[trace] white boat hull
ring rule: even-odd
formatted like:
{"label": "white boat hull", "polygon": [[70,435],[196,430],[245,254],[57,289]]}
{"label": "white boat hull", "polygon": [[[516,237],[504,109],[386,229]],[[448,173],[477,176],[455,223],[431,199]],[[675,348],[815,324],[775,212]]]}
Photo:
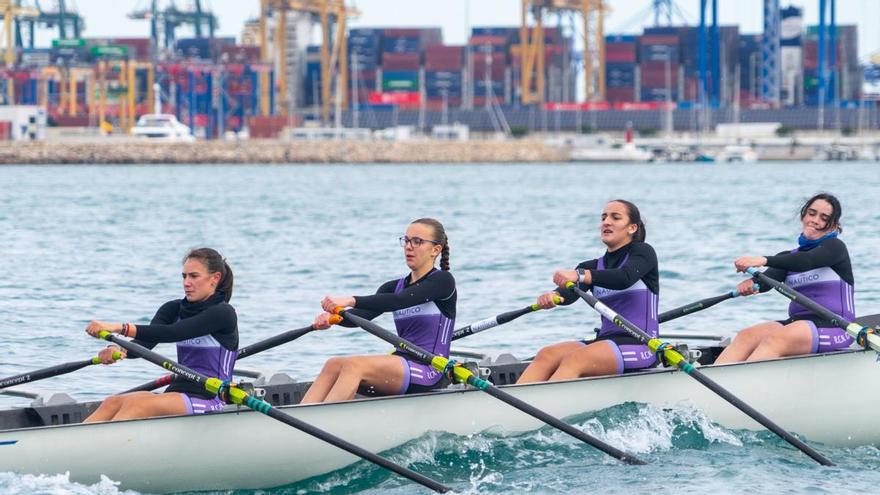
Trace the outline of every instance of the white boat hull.
{"label": "white boat hull", "polygon": [[[96,483],[102,474],[122,483],[122,488],[153,492],[217,489],[264,488],[285,485],[335,470],[357,461],[353,456],[258,413],[242,410],[201,416],[173,417],[84,425],[80,424],[0,431],[0,471],[51,474],[69,472],[72,482]],[[880,445],[880,431],[872,420],[880,400],[880,388],[869,385],[880,379],[880,363],[875,352],[854,351],[763,362],[701,368],[706,374],[789,431],[800,434],[811,441],[835,446]],[[538,421],[477,390],[459,390],[423,395],[358,400],[345,403],[283,407],[286,412],[374,452],[382,452],[434,430],[466,435],[497,427],[512,433],[541,427]],[[711,419],[728,428],[758,430],[763,428],[684,373],[671,369],[650,372],[549,383],[504,387],[508,392],[552,414],[562,418],[627,402],[649,403],[664,407],[691,404],[706,413]]]}

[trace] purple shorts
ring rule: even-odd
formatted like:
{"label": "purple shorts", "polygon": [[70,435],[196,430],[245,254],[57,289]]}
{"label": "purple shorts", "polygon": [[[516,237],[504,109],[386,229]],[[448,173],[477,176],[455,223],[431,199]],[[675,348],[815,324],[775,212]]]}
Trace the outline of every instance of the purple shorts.
{"label": "purple shorts", "polygon": [[635,339],[627,335],[612,335],[589,340],[581,341],[585,346],[596,342],[607,341],[614,352],[617,364],[617,374],[622,374],[627,371],[635,371],[656,366],[657,362],[655,354],[651,352],[648,346],[640,343]]}
{"label": "purple shorts", "polygon": [[853,343],[854,339],[842,329],[835,327],[818,327],[813,321],[805,320],[808,324],[812,333],[812,342],[811,353],[824,353],[848,348]]}
{"label": "purple shorts", "polygon": [[402,362],[404,374],[403,382],[399,394],[426,392],[435,388],[440,384],[443,375],[437,371],[432,366],[416,363],[408,360],[401,356],[398,356]]}
{"label": "purple shorts", "polygon": [[225,403],[218,397],[211,399],[206,399],[199,397],[191,397],[185,393],[181,393],[184,399],[187,415],[193,415],[213,412],[221,410],[225,407]]}

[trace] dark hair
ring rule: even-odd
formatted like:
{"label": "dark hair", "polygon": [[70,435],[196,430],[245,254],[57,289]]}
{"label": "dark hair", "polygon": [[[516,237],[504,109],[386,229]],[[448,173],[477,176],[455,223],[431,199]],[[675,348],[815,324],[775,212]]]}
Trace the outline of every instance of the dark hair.
{"label": "dark hair", "polygon": [[221,273],[221,278],[215,291],[223,293],[227,303],[231,299],[233,291],[233,283],[234,279],[232,270],[224,258],[215,249],[203,247],[191,250],[184,258],[184,262],[190,259],[196,259],[202,262],[206,267],[209,273]]}
{"label": "dark hair", "polygon": [[639,210],[638,207],[631,202],[621,199],[616,199],[609,202],[618,202],[626,206],[630,224],[634,224],[637,225],[637,230],[632,237],[634,242],[644,242],[646,238],[646,229]]}
{"label": "dark hair", "polygon": [[417,223],[426,225],[432,227],[434,231],[434,240],[440,244],[442,248],[441,254],[440,265],[441,270],[446,271],[450,271],[449,260],[450,251],[448,238],[444,227],[438,220],[431,218],[420,218],[410,223],[414,224]]}
{"label": "dark hair", "polygon": [[800,210],[800,218],[803,219],[807,214],[809,208],[816,200],[823,200],[829,203],[832,207],[832,212],[828,222],[825,226],[825,230],[833,225],[837,225],[837,230],[841,233],[843,229],[840,225],[840,220],[842,213],[842,208],[838,199],[832,194],[825,192],[821,192],[816,194],[804,203]]}

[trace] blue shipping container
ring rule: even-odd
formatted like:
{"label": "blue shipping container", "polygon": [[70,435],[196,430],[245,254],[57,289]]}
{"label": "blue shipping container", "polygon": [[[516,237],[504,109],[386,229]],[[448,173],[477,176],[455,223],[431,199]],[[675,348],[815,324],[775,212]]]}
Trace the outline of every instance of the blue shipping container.
{"label": "blue shipping container", "polygon": [[396,37],[392,38],[387,37],[383,39],[382,46],[382,52],[405,53],[417,53],[421,52],[421,43],[419,38]]}

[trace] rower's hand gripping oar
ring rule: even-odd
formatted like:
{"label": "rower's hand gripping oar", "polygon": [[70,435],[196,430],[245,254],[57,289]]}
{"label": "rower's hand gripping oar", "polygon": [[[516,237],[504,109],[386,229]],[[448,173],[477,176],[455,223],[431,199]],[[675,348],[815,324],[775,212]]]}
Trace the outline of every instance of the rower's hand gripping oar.
{"label": "rower's hand gripping oar", "polygon": [[[0,379],[0,389],[23,384],[43,379],[70,373],[91,365],[101,364],[100,357],[94,357],[87,360],[65,363],[18,375],[6,378]],[[114,361],[121,359],[122,355],[118,352],[114,352],[112,356]]]}
{"label": "rower's hand gripping oar", "polygon": [[866,349],[869,347],[880,353],[880,329],[861,325],[847,320],[783,283],[775,280],[753,267],[745,271],[762,283],[768,285],[787,298],[809,309],[822,318],[829,321],[834,325],[844,330],[855,339],[857,343]]}
{"label": "rower's hand gripping oar", "polygon": [[[541,310],[541,306],[536,303],[520,309],[507,312],[479,321],[455,330],[451,340],[455,340],[496,327],[514,320],[524,315]],[[554,302],[558,304],[562,302],[562,298],[558,296],[554,298]]]}
{"label": "rower's hand gripping oar", "polygon": [[336,309],[335,313],[408,354],[424,364],[430,365],[441,373],[451,374],[456,381],[470,385],[546,423],[596,448],[609,455],[629,464],[642,465],[647,464],[640,459],[616,448],[578,429],[498,388],[491,383],[476,376],[469,370],[454,361],[431,353],[405,340],[374,323],[356,315],[340,307]]}
{"label": "rower's hand gripping oar", "polygon": [[[237,356],[237,360],[242,359],[295,340],[317,329],[313,325],[301,328],[287,331],[239,349]],[[120,393],[122,394],[140,391],[152,391],[171,383],[173,375],[169,374],[158,378],[127,390]],[[330,323],[334,325],[339,323],[343,320],[337,314],[331,317]]]}
{"label": "rower's hand gripping oar", "polygon": [[652,352],[657,353],[662,352],[667,362],[675,366],[688,375],[692,377],[753,419],[819,463],[826,466],[834,466],[831,461],[783,429],[768,418],[737,397],[694,367],[670,345],[650,336],[635,325],[601,302],[590,292],[581,290],[574,282],[569,282],[565,287],[574,291],[588,304],[603,316],[649,347]]}
{"label": "rower's hand gripping oar", "polygon": [[438,482],[388,460],[277,409],[267,402],[252,396],[232,383],[203,375],[198,372],[164,357],[133,342],[128,341],[107,331],[100,331],[97,337],[111,342],[171,372],[203,387],[209,392],[217,395],[227,402],[242,405],[286,424],[357,456],[387,469],[437,492],[444,493],[450,491],[450,488]]}

